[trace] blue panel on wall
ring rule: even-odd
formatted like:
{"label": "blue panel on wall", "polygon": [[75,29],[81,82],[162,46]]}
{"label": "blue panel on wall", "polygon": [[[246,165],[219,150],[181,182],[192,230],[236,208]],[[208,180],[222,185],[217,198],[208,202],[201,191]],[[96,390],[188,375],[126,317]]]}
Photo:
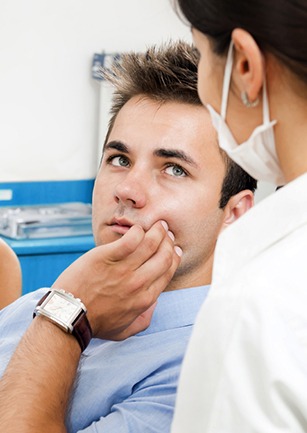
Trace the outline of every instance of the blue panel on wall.
{"label": "blue panel on wall", "polygon": [[52,181],[30,182],[22,182],[0,183],[0,206],[8,206],[31,205],[56,203],[73,202],[77,202],[92,203],[92,192],[94,183],[94,179],[86,179],[84,180]]}

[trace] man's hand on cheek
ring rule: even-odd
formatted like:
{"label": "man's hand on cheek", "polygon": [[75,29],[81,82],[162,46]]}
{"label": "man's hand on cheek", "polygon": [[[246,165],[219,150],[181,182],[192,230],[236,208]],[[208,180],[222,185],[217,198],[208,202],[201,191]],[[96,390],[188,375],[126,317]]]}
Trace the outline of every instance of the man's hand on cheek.
{"label": "man's hand on cheek", "polygon": [[79,297],[88,309],[88,318],[91,325],[94,337],[117,340],[123,339],[148,327],[153,311],[150,307],[156,302],[157,298],[170,281],[180,262],[181,250],[174,246],[173,236],[168,230],[167,223],[159,221],[152,226],[146,233],[140,226],[134,226],[120,239],[112,243],[95,248],[82,256],[63,272],[53,285],[54,288],[60,288],[72,293],[75,297]]}

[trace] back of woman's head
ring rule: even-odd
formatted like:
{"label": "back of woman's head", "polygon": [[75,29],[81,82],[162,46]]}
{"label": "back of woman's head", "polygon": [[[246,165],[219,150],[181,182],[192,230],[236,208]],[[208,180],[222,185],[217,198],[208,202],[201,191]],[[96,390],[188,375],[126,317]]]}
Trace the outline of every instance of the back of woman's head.
{"label": "back of woman's head", "polygon": [[275,56],[291,71],[307,84],[307,0],[301,0],[178,0],[174,0],[185,17],[193,27],[211,38],[213,50],[218,54],[223,54],[227,51],[233,29],[241,28],[249,32],[254,38],[263,52],[270,52]]}

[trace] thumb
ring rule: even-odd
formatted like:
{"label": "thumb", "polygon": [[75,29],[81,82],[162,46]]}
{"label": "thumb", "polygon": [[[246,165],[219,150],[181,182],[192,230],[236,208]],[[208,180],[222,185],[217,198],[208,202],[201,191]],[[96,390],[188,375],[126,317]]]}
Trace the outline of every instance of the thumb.
{"label": "thumb", "polygon": [[107,254],[109,261],[114,262],[120,261],[124,259],[135,251],[145,237],[145,233],[142,227],[138,225],[134,225],[119,239],[109,244],[104,245],[103,247]]}

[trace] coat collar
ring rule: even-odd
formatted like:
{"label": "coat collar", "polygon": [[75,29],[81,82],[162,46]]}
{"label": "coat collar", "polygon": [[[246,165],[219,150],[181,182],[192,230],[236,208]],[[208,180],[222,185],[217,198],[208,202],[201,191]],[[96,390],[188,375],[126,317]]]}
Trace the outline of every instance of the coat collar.
{"label": "coat collar", "polygon": [[226,229],[219,237],[215,253],[213,276],[213,280],[216,285],[226,278],[230,278],[247,263],[267,249],[278,242],[303,225],[307,224],[307,172],[305,174],[296,179],[263,200],[251,209],[231,226]]}

